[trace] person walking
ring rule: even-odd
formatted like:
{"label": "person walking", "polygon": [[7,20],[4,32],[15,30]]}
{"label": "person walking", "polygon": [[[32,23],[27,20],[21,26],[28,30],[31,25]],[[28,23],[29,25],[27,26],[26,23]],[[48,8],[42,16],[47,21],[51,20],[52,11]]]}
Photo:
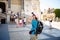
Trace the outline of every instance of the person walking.
{"label": "person walking", "polygon": [[14,18],[15,18],[16,27],[18,27],[18,18],[15,14]]}
{"label": "person walking", "polygon": [[34,13],[33,12],[31,24],[32,24],[31,30],[29,32],[30,36],[30,40],[39,40],[37,38],[38,34],[42,33],[43,25],[44,24],[40,21],[38,19]]}
{"label": "person walking", "polygon": [[23,18],[23,24],[25,28],[26,25],[26,17]]}
{"label": "person walking", "polygon": [[52,19],[50,19],[49,23],[50,21],[50,29],[52,29]]}
{"label": "person walking", "polygon": [[22,18],[19,18],[18,25],[19,27],[23,27],[23,23]]}
{"label": "person walking", "polygon": [[39,34],[36,34],[36,30],[38,22],[37,19],[36,15],[35,17],[34,15],[32,20],[31,24],[32,22],[32,27],[30,33],[30,40],[37,40],[37,35]]}
{"label": "person walking", "polygon": [[49,29],[52,29],[52,19],[50,19],[49,22],[50,25]]}

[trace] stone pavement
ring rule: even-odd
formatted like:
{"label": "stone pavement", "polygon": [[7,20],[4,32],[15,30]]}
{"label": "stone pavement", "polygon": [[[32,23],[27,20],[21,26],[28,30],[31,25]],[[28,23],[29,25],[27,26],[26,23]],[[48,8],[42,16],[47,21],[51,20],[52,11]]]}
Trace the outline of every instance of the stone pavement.
{"label": "stone pavement", "polygon": [[8,24],[0,24],[0,40],[10,40],[10,38],[8,28]]}
{"label": "stone pavement", "polygon": [[[51,26],[52,24],[52,27],[60,30],[60,22],[56,22],[52,21]],[[48,26],[50,25],[49,21],[44,21],[43,23]]]}
{"label": "stone pavement", "polygon": [[[30,28],[31,30],[31,25],[28,25],[25,27],[16,28],[16,25],[9,25],[9,29],[10,39],[13,40],[29,40],[30,36],[29,33]],[[60,40],[60,30],[56,29],[53,28],[52,30],[48,29],[50,28],[45,26],[42,33],[39,35],[38,36],[38,40]]]}
{"label": "stone pavement", "polygon": [[[16,28],[16,25],[14,24],[6,24],[4,25],[0,25],[0,40],[29,40],[30,38],[29,32],[31,28],[31,25],[29,24],[25,26],[27,27],[22,27]],[[44,28],[41,34],[39,35],[38,36],[38,40],[60,40],[60,30],[56,29],[52,28],[54,29],[49,29],[49,27],[45,26],[44,27]]]}

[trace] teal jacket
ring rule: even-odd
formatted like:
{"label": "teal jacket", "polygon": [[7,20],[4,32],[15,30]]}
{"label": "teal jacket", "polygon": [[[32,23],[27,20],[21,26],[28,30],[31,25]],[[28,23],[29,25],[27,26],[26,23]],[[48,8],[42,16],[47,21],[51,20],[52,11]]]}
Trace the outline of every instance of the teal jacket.
{"label": "teal jacket", "polygon": [[[36,20],[32,20],[32,26],[31,30],[36,30],[38,21]],[[32,34],[35,34],[35,31],[33,31]]]}

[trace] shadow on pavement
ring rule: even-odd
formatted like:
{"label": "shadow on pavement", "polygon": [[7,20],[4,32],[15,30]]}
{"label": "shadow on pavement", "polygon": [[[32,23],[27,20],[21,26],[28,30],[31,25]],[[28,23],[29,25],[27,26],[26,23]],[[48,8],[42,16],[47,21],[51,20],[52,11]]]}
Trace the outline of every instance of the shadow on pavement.
{"label": "shadow on pavement", "polygon": [[10,40],[8,29],[8,24],[0,24],[0,40]]}
{"label": "shadow on pavement", "polygon": [[41,40],[60,40],[60,37],[54,37],[50,38],[44,39],[38,39]]}
{"label": "shadow on pavement", "polygon": [[59,33],[60,35],[60,30],[55,28],[49,29],[49,26],[47,25],[45,25],[43,30],[42,35],[45,35],[46,37],[46,38],[43,36],[42,36],[37,40],[60,40],[60,36]]}

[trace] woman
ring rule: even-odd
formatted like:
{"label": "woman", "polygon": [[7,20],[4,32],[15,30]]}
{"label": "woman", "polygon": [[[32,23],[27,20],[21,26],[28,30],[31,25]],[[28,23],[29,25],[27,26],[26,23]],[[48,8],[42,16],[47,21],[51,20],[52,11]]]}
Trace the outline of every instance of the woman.
{"label": "woman", "polygon": [[23,27],[23,23],[22,18],[19,18],[19,22],[18,22],[20,27]]}
{"label": "woman", "polygon": [[32,21],[32,25],[31,32],[32,30],[31,35],[31,36],[30,40],[37,40],[37,36],[36,31],[38,20],[37,22],[37,17],[35,16],[34,15]]}

